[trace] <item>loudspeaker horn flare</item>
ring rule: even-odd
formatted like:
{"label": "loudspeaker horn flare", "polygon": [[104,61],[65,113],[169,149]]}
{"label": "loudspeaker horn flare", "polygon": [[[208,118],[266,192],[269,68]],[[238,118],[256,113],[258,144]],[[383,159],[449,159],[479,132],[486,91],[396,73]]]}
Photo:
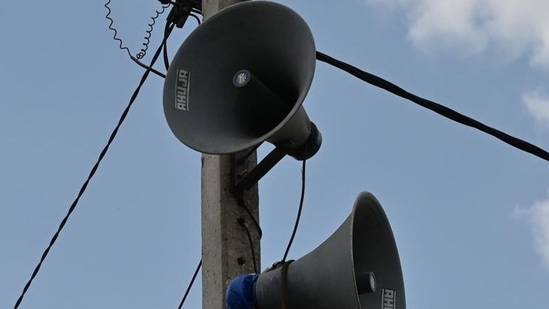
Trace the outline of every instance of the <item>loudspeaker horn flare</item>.
{"label": "loudspeaker horn flare", "polygon": [[309,119],[302,105],[313,79],[316,61],[316,50],[312,33],[304,20],[295,12],[287,7],[274,2],[262,1],[250,1],[232,5],[213,15],[193,31],[179,48],[168,70],[164,85],[163,96],[164,113],[170,128],[176,137],[187,146],[200,152],[212,154],[227,154],[250,148],[267,141],[298,159],[310,158],[320,148],[321,136],[316,127]]}
{"label": "loudspeaker horn flare", "polygon": [[340,227],[324,242],[314,250],[299,259],[260,274],[255,281],[255,306],[259,309],[384,309],[405,309],[405,295],[403,278],[398,251],[390,225],[385,213],[377,200],[371,193],[362,192],[356,200],[352,213]]}

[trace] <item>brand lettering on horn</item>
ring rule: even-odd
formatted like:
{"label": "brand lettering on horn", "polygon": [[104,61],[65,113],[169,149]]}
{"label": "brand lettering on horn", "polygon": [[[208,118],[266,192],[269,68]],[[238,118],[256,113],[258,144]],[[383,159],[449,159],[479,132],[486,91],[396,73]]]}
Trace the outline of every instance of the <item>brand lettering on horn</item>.
{"label": "brand lettering on horn", "polygon": [[382,309],[396,309],[396,295],[397,291],[396,290],[386,289],[382,289]]}
{"label": "brand lettering on horn", "polygon": [[175,90],[176,88],[176,93],[175,108],[179,110],[185,111],[189,111],[189,98],[190,80],[191,72],[182,69],[178,69],[177,72],[176,85]]}

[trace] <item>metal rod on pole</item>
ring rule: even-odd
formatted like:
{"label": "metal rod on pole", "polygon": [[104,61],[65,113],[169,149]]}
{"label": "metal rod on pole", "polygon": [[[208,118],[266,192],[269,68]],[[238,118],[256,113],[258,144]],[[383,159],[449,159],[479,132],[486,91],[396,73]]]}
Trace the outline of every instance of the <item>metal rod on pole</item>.
{"label": "metal rod on pole", "polygon": [[[260,265],[260,239],[259,232],[252,228],[252,244],[250,244],[246,230],[238,223],[242,221],[250,227],[254,226],[253,220],[258,220],[259,202],[257,185],[243,192],[242,196],[235,196],[231,189],[234,184],[234,171],[244,169],[251,170],[255,167],[257,160],[257,155],[254,151],[244,163],[234,159],[234,155],[202,155],[201,187],[202,207],[202,287],[203,309],[226,309],[225,298],[225,291],[230,280],[238,275],[254,272],[254,258],[256,265]],[[205,20],[225,7],[243,1],[239,0],[202,0],[202,10]],[[244,166],[235,166],[240,163]],[[251,219],[250,214],[256,218]]]}

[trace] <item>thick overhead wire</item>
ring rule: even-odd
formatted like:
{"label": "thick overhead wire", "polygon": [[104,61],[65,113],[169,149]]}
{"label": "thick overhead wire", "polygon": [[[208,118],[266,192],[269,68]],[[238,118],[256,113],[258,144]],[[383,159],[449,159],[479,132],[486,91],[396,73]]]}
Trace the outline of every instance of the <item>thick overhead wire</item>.
{"label": "thick overhead wire", "polygon": [[467,126],[477,129],[498,139],[514,147],[545,160],[549,162],[549,152],[539,147],[484,124],[476,120],[462,114],[442,105],[415,95],[384,79],[329,56],[317,50],[316,55],[317,60],[327,63],[348,73],[370,84],[385,90],[403,98],[407,99],[417,104],[449,119]]}
{"label": "thick overhead wire", "polygon": [[121,115],[117,124],[111,134],[106,144],[102,150],[96,162],[92,168],[87,178],[81,187],[75,199],[69,208],[67,213],[60,223],[57,230],[51,239],[47,247],[44,251],[30,278],[25,285],[15,304],[14,309],[18,308],[32,283],[40,270],[42,265],[66,224],[69,218],[77,206],[80,199],[86,190],[89,183],[95,174],[100,164],[104,158],[110,146],[114,140],[121,126],[126,118],[142,87],[151,72],[150,67],[152,67],[158,58],[167,39],[173,29],[174,25],[166,22],[165,35],[162,42],[152,58],[149,68],[144,72],[138,85],[131,97],[128,104]]}
{"label": "thick overhead wire", "polygon": [[297,216],[296,219],[292,233],[283,256],[281,263],[285,263],[289,252],[297,232],[298,227],[303,207],[305,194],[306,182],[306,160],[302,160],[301,183],[301,192],[300,199]]}

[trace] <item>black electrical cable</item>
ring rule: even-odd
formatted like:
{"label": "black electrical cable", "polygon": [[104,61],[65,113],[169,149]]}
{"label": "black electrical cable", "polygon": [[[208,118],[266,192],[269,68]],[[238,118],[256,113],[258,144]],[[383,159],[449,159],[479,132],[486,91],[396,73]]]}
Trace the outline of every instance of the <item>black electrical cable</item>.
{"label": "black electrical cable", "polygon": [[[170,65],[169,60],[167,44],[164,44],[163,53],[163,57],[164,65],[167,72],[168,70]],[[165,79],[165,76],[164,77]]]}
{"label": "black electrical cable", "polygon": [[192,13],[189,15],[192,17],[197,21],[198,25],[202,24],[201,23],[201,22],[198,16]]}
{"label": "black electrical cable", "polygon": [[110,7],[111,0],[107,0],[104,6],[107,10],[105,17],[109,22],[108,29],[112,31],[113,33],[113,38],[114,40],[119,42],[119,49],[124,50],[127,52],[130,57],[132,57],[132,56],[131,52],[127,46],[125,46],[122,39],[118,37],[118,33],[117,29],[113,26],[114,22],[114,21],[111,16],[112,11]]}
{"label": "black electrical cable", "polygon": [[[162,49],[163,53],[163,59],[165,66],[166,71],[168,71],[169,67],[169,59],[168,54],[167,39],[163,41],[163,45]],[[170,36],[169,35],[168,31],[172,32],[166,27],[165,26],[164,33],[164,37]],[[165,76],[164,77],[165,79]]]}
{"label": "black electrical cable", "polygon": [[130,59],[140,66],[144,68],[149,70],[159,76],[165,78],[165,75],[156,70],[150,66],[148,66],[140,61],[139,59],[141,59],[146,55],[155,22],[158,17],[163,14],[165,10],[170,5],[163,5],[161,11],[155,11],[155,16],[151,16],[152,23],[148,24],[149,28],[146,32],[145,41],[142,45],[143,45],[143,49],[136,55],[138,56],[133,56],[129,48],[125,46],[122,39],[118,36],[118,32],[114,26],[114,21],[111,16],[112,11],[110,7],[111,0],[107,0],[104,6],[107,10],[105,17],[109,22],[108,29],[113,32],[113,39],[119,42],[119,49],[126,51]]}
{"label": "black electrical cable", "polygon": [[144,68],[151,71],[153,73],[159,76],[159,77],[166,78],[166,75],[149,66],[146,65],[141,62],[136,58],[135,57],[130,55],[130,59],[134,61],[137,64],[143,68]]}
{"label": "black electrical cable", "polygon": [[304,202],[306,182],[305,183],[306,177],[306,160],[303,160],[302,167],[302,179],[301,177],[302,182],[301,191],[300,201],[298,211],[295,223],[290,239],[287,246],[283,257],[281,261],[281,263],[285,263],[290,249],[296,234],[300,220]]}
{"label": "black electrical cable", "polygon": [[[15,303],[14,309],[18,308],[27,292],[34,279],[37,275],[50,250],[55,243],[58,237],[68,220],[70,216],[76,208],[77,204],[84,193],[89,183],[96,172],[101,162],[105,156],[110,146],[114,140],[129,111],[151,71],[149,68],[144,73],[137,87],[133,93],[126,108],[123,112],[116,126],[110,136],[107,143],[104,147],[81,188],[77,196],[71,205],[67,213],[60,223],[58,228],[47,247],[43,253],[30,278],[24,287],[22,292]],[[158,58],[165,42],[173,29],[174,25],[167,23],[166,26],[166,35],[161,44],[155,53],[151,61],[150,67],[152,67]]]}
{"label": "black electrical cable", "polygon": [[147,53],[150,44],[150,40],[152,36],[152,33],[154,29],[154,25],[156,24],[156,20],[164,13],[166,8],[167,8],[171,5],[169,4],[164,4],[166,5],[162,5],[161,10],[156,10],[154,16],[151,16],[151,21],[148,25],[149,28],[145,31],[146,35],[144,37],[144,41],[142,44],[142,49],[137,53],[136,57],[137,59],[141,59],[145,57]]}
{"label": "black electrical cable", "polygon": [[243,207],[249,216],[257,230],[259,237],[259,239],[261,239],[263,234],[262,231],[262,230],[258,221],[247,206],[245,204],[244,200],[238,197],[237,202],[239,205],[239,206]]}
{"label": "black electrical cable", "polygon": [[190,291],[199,272],[201,268],[202,264],[202,260],[200,260],[198,264],[190,282],[179,305],[177,309],[181,309],[187,298]]}
{"label": "black electrical cable", "polygon": [[542,159],[549,161],[549,152],[539,147],[518,138],[514,137],[471,118],[442,105],[415,95],[386,80],[367,72],[361,70],[351,65],[329,56],[317,50],[316,55],[317,60],[324,62],[349,73],[354,76],[370,84],[383,89],[396,95],[409,100],[419,105],[447,118],[467,126],[477,129],[494,137],[516,148],[529,153]]}
{"label": "black electrical cable", "polygon": [[256,273],[260,272],[257,266],[256,259],[255,251],[252,237],[249,229],[243,218],[239,218],[237,221],[240,226],[243,227],[246,232],[249,243],[252,258],[254,271]]}
{"label": "black electrical cable", "polygon": [[[164,45],[163,54],[163,58],[165,69],[168,70],[170,65],[169,60],[167,44]],[[189,16],[192,16],[197,22],[199,26],[201,23],[200,19],[195,15],[193,13],[189,13]],[[165,76],[164,77],[165,79]]]}

